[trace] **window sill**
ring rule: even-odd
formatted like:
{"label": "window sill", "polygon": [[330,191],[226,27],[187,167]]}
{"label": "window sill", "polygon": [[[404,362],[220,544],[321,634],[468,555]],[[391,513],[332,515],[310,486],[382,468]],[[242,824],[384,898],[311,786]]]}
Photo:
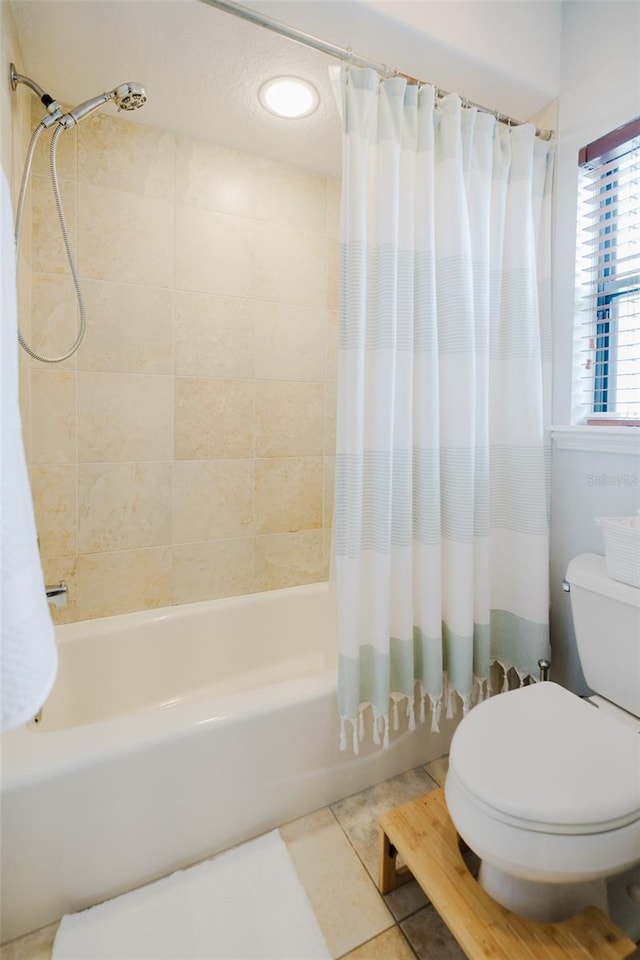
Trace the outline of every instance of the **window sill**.
{"label": "window sill", "polygon": [[577,450],[586,452],[611,453],[640,456],[640,428],[634,427],[601,426],[587,425],[569,426],[557,425],[550,428],[551,436],[557,449]]}

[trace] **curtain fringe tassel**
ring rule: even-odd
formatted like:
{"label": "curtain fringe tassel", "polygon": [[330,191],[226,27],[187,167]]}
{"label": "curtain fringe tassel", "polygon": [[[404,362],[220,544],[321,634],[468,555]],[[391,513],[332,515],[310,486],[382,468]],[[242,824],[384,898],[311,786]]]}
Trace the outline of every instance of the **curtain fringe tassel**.
{"label": "curtain fringe tassel", "polygon": [[[391,695],[389,712],[377,715],[371,703],[364,703],[360,707],[356,718],[340,716],[340,751],[346,751],[348,742],[347,723],[352,725],[352,744],[354,755],[359,755],[359,744],[365,740],[365,724],[364,711],[372,707],[372,736],[373,744],[384,749],[389,746],[391,724],[395,733],[400,729],[399,703],[406,699],[405,715],[407,720],[407,731],[415,731],[418,722],[423,725],[426,720],[426,705],[428,700],[430,717],[430,732],[439,734],[443,710],[447,721],[456,717],[458,699],[462,706],[462,716],[465,717],[473,706],[492,696],[494,692],[489,671],[486,677],[474,676],[471,695],[464,695],[450,685],[448,676],[444,673],[442,693],[436,695],[426,692],[421,681],[417,681],[413,696],[397,693]],[[528,680],[537,679],[530,674],[516,667],[510,667],[502,661],[493,660],[491,666],[497,665],[503,674],[499,684],[500,692],[507,692],[517,677],[520,688]],[[416,718],[416,697],[420,712]]]}
{"label": "curtain fringe tassel", "polygon": [[440,732],[440,726],[439,726],[442,708],[442,695],[435,697],[429,695],[431,718],[431,726],[430,728],[431,732],[438,733]]}

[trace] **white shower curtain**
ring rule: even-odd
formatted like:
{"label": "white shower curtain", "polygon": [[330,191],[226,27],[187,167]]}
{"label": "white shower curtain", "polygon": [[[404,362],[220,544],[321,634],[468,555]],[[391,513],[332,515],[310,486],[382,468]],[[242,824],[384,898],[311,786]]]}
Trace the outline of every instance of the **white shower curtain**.
{"label": "white shower curtain", "polygon": [[428,700],[432,729],[437,730],[443,703],[451,716],[459,697],[465,712],[474,700],[487,696],[490,665],[496,661],[522,678],[538,673],[537,660],[548,655],[548,437],[550,353],[550,244],[553,149],[528,125],[510,128],[452,96],[436,101],[434,87],[409,85],[401,78],[382,80],[371,70],[338,67],[333,76],[343,121],[343,175],[335,529],[339,648],[339,706],[345,747],[352,735],[355,750],[364,733],[363,711],[372,706],[374,742],[389,743],[389,709],[396,724],[399,704],[406,709],[410,728],[415,724],[414,703],[423,717]]}

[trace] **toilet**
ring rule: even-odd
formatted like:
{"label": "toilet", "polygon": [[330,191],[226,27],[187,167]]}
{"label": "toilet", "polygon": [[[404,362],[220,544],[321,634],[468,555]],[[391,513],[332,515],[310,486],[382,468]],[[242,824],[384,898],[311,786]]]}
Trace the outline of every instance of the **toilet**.
{"label": "toilet", "polygon": [[539,682],[493,697],[474,708],[458,727],[452,741],[445,790],[447,806],[458,833],[481,860],[479,882],[494,899],[520,915],[547,922],[564,920],[591,903],[602,908],[633,940],[640,938],[640,590],[607,577],[603,557],[585,553],[570,562],[567,573],[578,651],[587,684],[598,694],[584,700],[552,681]]}

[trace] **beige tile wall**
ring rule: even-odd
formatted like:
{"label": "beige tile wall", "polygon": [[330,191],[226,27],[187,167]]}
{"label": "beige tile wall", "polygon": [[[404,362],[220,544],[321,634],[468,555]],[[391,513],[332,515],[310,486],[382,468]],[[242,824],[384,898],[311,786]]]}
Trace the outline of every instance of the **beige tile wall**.
{"label": "beige tile wall", "polygon": [[[87,307],[87,334],[77,356],[56,367],[33,361],[29,368],[31,476],[46,580],[66,579],[71,590],[69,607],[53,612],[59,621],[89,618],[175,603],[182,603],[316,581],[327,576],[333,489],[338,182],[282,164],[128,122],[102,111],[62,137],[58,173]],[[73,338],[78,313],[48,183],[45,145],[34,163],[31,257],[32,340],[39,350],[61,352]]]}

